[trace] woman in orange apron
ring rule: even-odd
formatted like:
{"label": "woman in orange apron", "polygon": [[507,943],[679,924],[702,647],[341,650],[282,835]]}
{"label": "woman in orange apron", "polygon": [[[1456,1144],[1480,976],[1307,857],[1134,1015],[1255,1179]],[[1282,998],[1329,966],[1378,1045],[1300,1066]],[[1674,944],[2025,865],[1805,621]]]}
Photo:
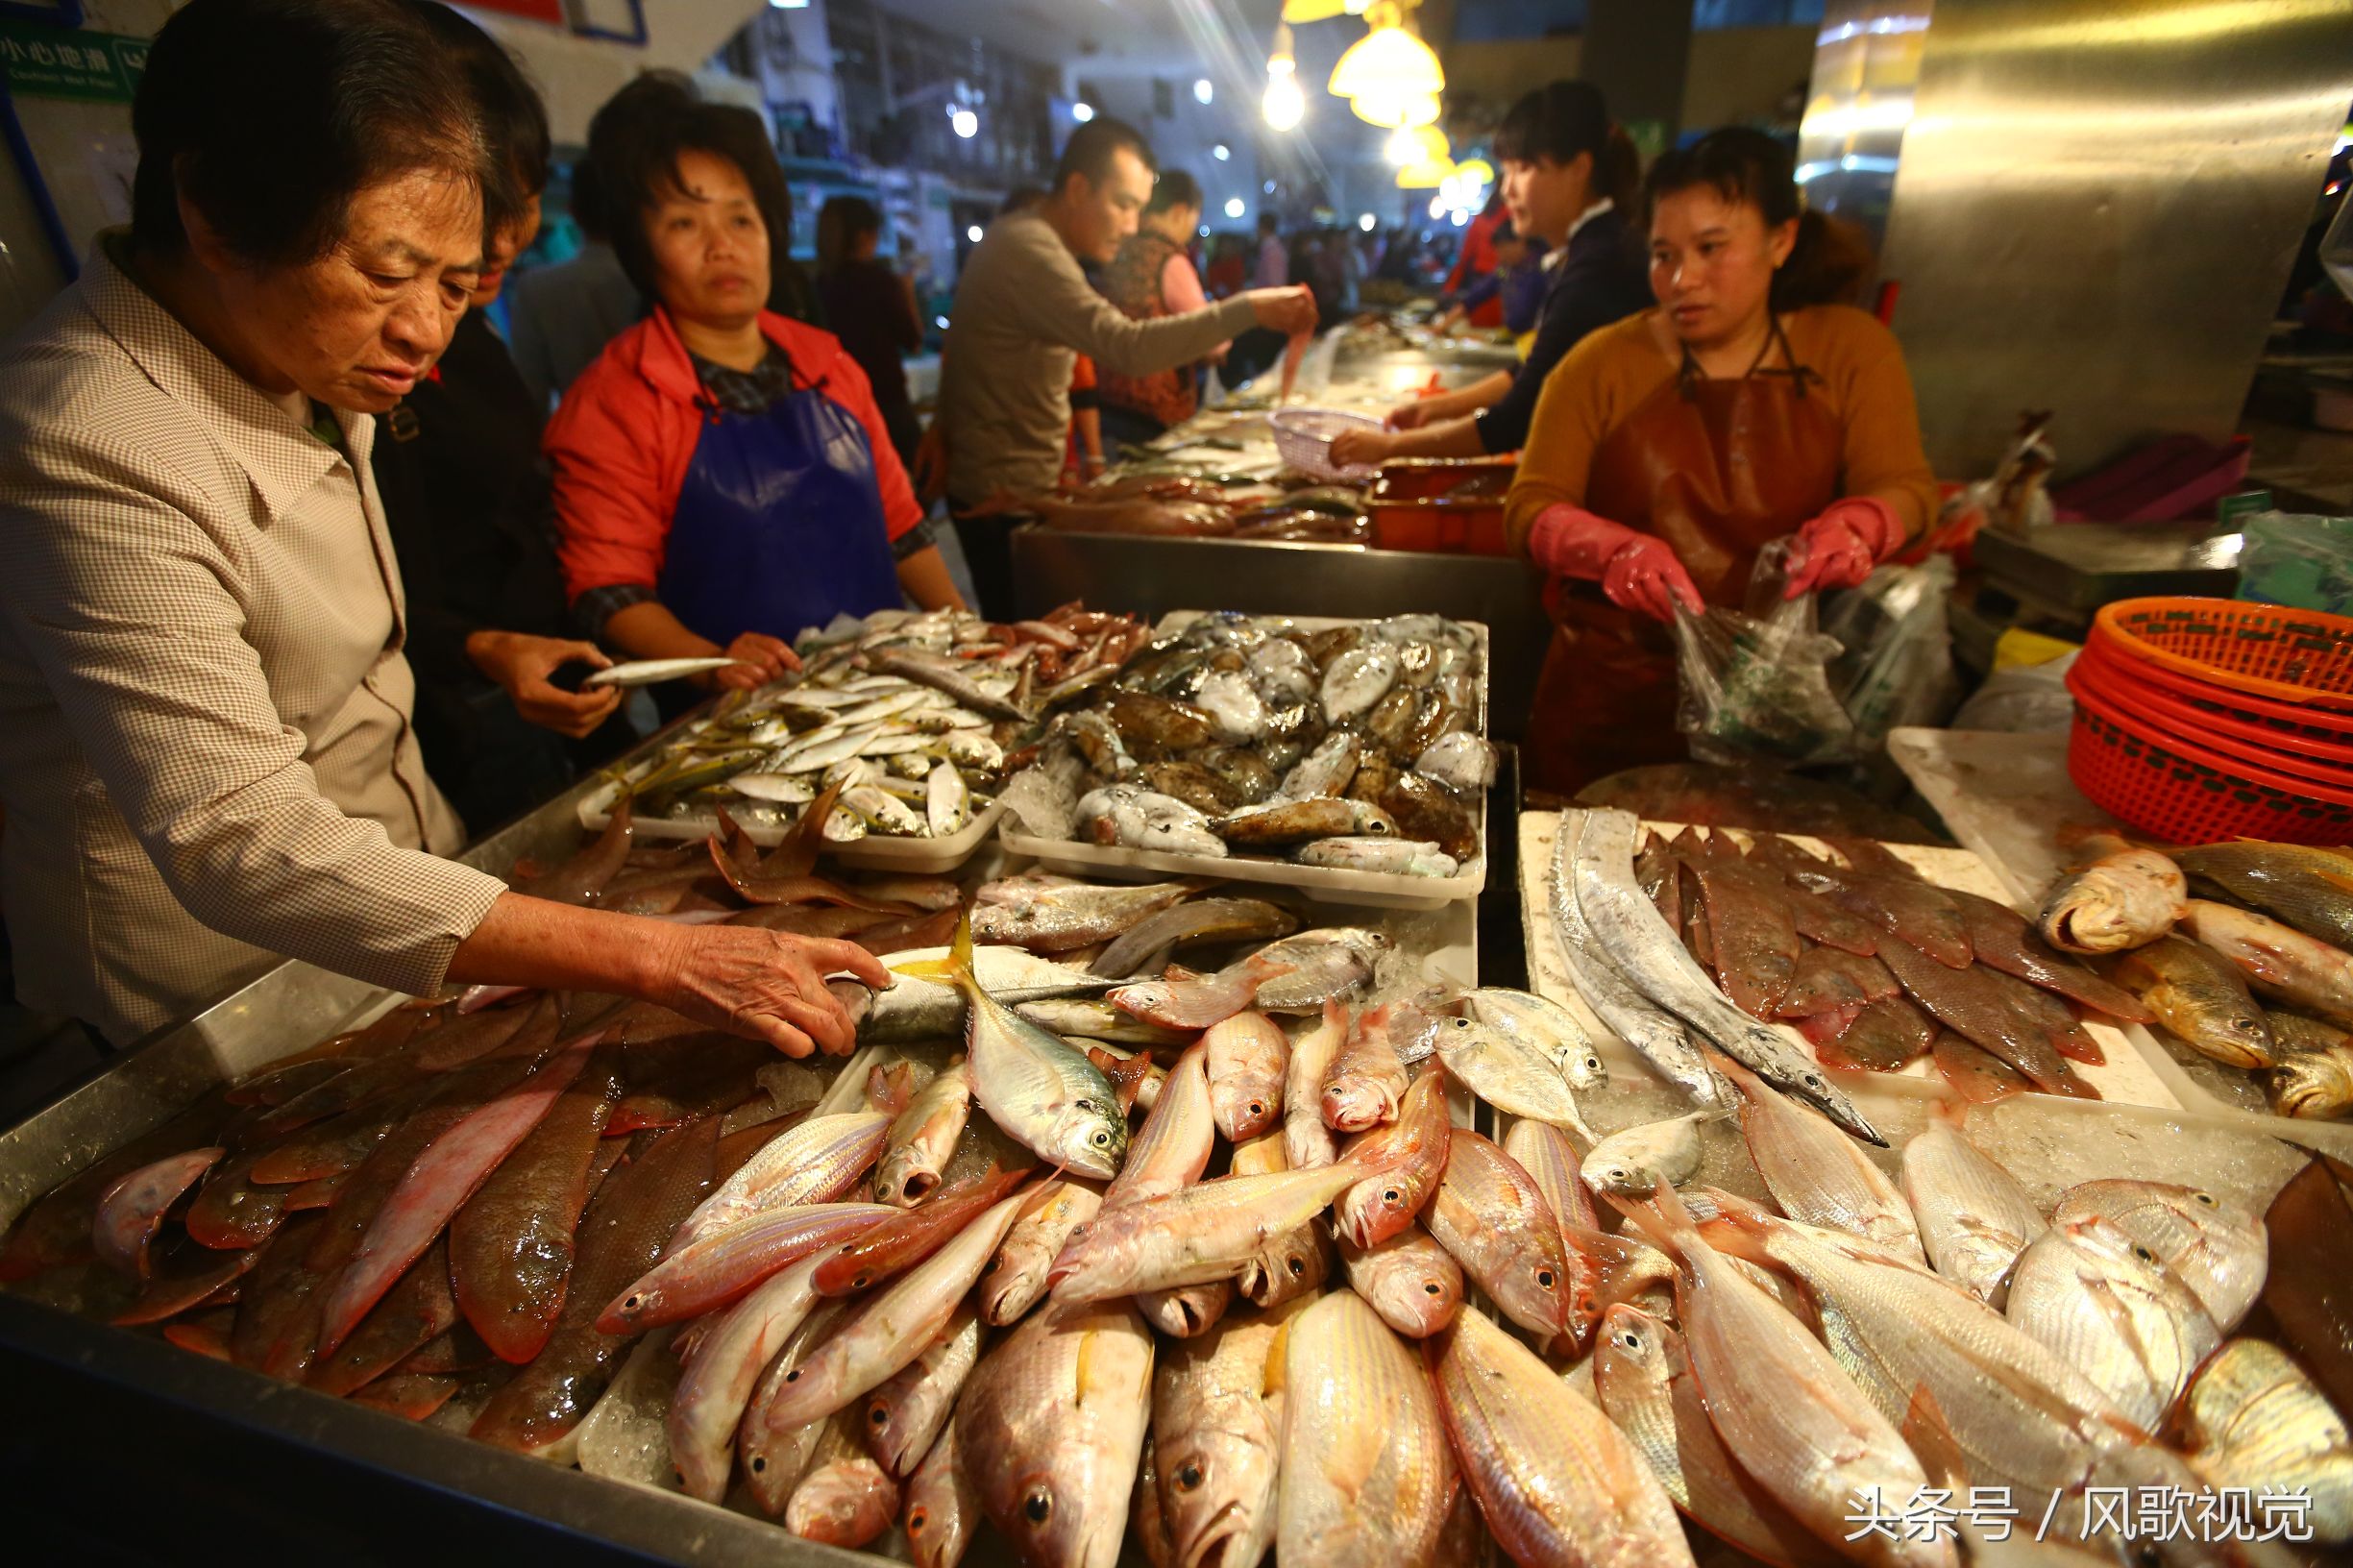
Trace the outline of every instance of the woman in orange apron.
{"label": "woman in orange apron", "polygon": [[1547,594],[1557,620],[1523,750],[1530,784],[1564,794],[1626,767],[1681,759],[1671,620],[1678,610],[1741,603],[1760,547],[1795,535],[1790,594],[1854,585],[1925,524],[1935,500],[1908,378],[1894,337],[1867,313],[1832,302],[1849,292],[1859,269],[1836,249],[1820,214],[1802,212],[1789,152],[1760,133],[1735,128],[1661,157],[1646,182],[1654,307],[1587,335],[1561,363],[1542,392],[1506,514],[1515,542],[1554,579]]}

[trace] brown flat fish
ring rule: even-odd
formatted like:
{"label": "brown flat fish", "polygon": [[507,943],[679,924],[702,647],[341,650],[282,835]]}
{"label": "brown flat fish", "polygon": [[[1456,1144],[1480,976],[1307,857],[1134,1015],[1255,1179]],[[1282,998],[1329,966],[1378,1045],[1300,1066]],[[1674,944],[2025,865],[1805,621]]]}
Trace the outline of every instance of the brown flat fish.
{"label": "brown flat fish", "polygon": [[187,1234],[202,1245],[221,1250],[239,1251],[258,1247],[272,1236],[284,1216],[285,1187],[262,1185],[256,1177],[256,1166],[264,1155],[258,1151],[231,1157],[211,1171],[184,1218]]}
{"label": "brown flat fish", "polygon": [[764,1042],[706,1029],[700,1033],[624,1045],[621,1067],[625,1090],[608,1123],[609,1135],[674,1126],[729,1110],[757,1093],[757,1069],[776,1060],[774,1050]]}
{"label": "brown flat fish", "polygon": [[434,1241],[376,1304],[331,1354],[314,1362],[306,1379],[306,1385],[328,1394],[346,1397],[383,1375],[428,1342],[453,1328],[459,1312],[452,1292],[446,1236]]}
{"label": "brown flat fish", "polygon": [[326,1214],[313,1213],[288,1220],[260,1251],[244,1282],[230,1340],[231,1358],[239,1365],[266,1371],[277,1359],[281,1341],[298,1342],[287,1358],[306,1366],[311,1341],[315,1340],[319,1313],[313,1297],[325,1275],[308,1264],[309,1252],[327,1224]]}
{"label": "brown flat fish", "polygon": [[719,1125],[714,1117],[656,1137],[646,1150],[599,1188],[579,1229],[574,1269],[560,1319],[544,1351],[495,1393],[471,1428],[471,1435],[501,1447],[529,1453],[561,1439],[581,1420],[607,1384],[621,1358],[638,1336],[598,1333],[594,1321],[617,1293],[657,1262],[675,1229],[711,1190]]}
{"label": "brown flat fish", "polygon": [[1681,903],[1681,882],[1678,874],[1679,861],[1664,840],[1653,835],[1634,857],[1633,868],[1636,883],[1656,908],[1670,930],[1680,930],[1683,924]]}
{"label": "brown flat fish", "polygon": [[1834,905],[1902,940],[1948,968],[1965,968],[1973,959],[1966,923],[1958,905],[1942,891],[1918,881],[1831,870],[1796,871],[1792,878],[1800,887],[1818,894]]}
{"label": "brown flat fish", "polygon": [[110,1319],[118,1327],[159,1323],[211,1300],[255,1266],[259,1251],[220,1252],[185,1241],[164,1254],[136,1300]]}
{"label": "brown flat fish", "polygon": [[614,807],[608,824],[599,837],[549,872],[523,884],[520,890],[533,896],[577,905],[596,905],[605,886],[620,872],[629,853],[633,832],[631,798],[625,795]]}
{"label": "brown flat fish", "polygon": [[1938,1029],[1934,1021],[1905,996],[1896,995],[1875,999],[1861,1008],[1851,1024],[1833,1041],[1817,1044],[1817,1056],[1825,1066],[1852,1070],[1895,1071],[1930,1049]]}
{"label": "brown flat fish", "polygon": [[1791,1020],[1804,1038],[1818,1049],[1834,1042],[1851,1027],[1868,1003],[1857,1001],[1839,1005]]}
{"label": "brown flat fish", "polygon": [[1931,1047],[1931,1057],[1948,1086],[1968,1103],[1991,1103],[2014,1094],[2033,1091],[2034,1085],[2008,1064],[1954,1032],[1939,1031]]}
{"label": "brown flat fish", "polygon": [[[2105,1063],[2104,1049],[2085,1031],[2070,1005],[2056,993],[2034,987],[1999,970],[1990,970],[1996,988],[2005,995],[2022,1017],[2044,1029],[2055,1048],[2067,1059],[2097,1066]],[[1980,970],[1989,970],[1989,966],[1978,966]]]}
{"label": "brown flat fish", "polygon": [[1768,880],[1735,858],[1718,855],[1703,859],[1695,865],[1707,916],[1716,976],[1727,996],[1743,1011],[1759,1019],[1771,1019],[1794,981],[1801,953],[1800,935],[1777,875]]}
{"label": "brown flat fish", "polygon": [[2155,1015],[2137,997],[2046,943],[2020,914],[1992,900],[1963,892],[1948,890],[1948,895],[1961,908],[1976,961],[2046,991],[2051,992],[2124,1022],[2152,1022]]}
{"label": "brown flat fish", "polygon": [[1870,1003],[1899,994],[1900,988],[1891,970],[1875,956],[1854,954],[1830,945],[1812,945],[1801,954],[1790,985],[1775,1015],[1783,1019],[1804,1018],[1821,1013]]}
{"label": "brown flat fish", "polygon": [[1978,965],[1953,968],[1936,962],[1906,942],[1892,938],[1881,942],[1879,954],[1905,989],[1937,1021],[2001,1058],[2047,1091],[2096,1099],[2096,1090],[2072,1073],[2042,1026],[2022,1014],[1999,983],[2006,978]]}
{"label": "brown flat fish", "polygon": [[595,1051],[579,1075],[453,1218],[449,1230],[449,1263],[456,1308],[488,1347],[503,1360],[525,1363],[543,1348],[559,1316],[574,1258],[575,1233],[588,1196],[592,1165],[621,1090],[620,1048],[605,1044]]}
{"label": "brown flat fish", "polygon": [[[358,1166],[390,1131],[434,1094],[434,1085],[427,1079],[321,1122],[306,1126],[281,1141],[245,1157],[251,1181],[264,1187],[315,1182],[347,1174]],[[195,1219],[195,1228],[228,1227],[233,1214],[233,1192],[226,1191],[207,1205],[207,1214]],[[214,1174],[226,1179],[234,1164]]]}

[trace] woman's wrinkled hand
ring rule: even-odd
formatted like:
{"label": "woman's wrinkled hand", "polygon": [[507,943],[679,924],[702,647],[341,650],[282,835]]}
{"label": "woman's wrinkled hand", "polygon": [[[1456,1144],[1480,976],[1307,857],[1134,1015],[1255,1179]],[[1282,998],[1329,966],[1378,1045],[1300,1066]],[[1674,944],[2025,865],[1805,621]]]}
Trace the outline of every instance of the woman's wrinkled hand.
{"label": "woman's wrinkled hand", "polygon": [[894,980],[880,960],[851,942],[792,936],[763,929],[720,924],[677,928],[667,981],[653,1000],[690,1017],[741,1036],[764,1040],[787,1056],[800,1059],[819,1049],[835,1056],[847,1055],[855,1044],[856,1021],[826,985],[827,975],[847,974],[871,990],[889,990]]}
{"label": "woman's wrinkled hand", "polygon": [[1386,460],[1398,446],[1391,432],[1368,428],[1353,427],[1343,429],[1332,438],[1327,460],[1336,468],[1377,465]]}
{"label": "woman's wrinkled hand", "polygon": [[585,737],[604,722],[621,704],[624,694],[616,687],[567,693],[550,683],[551,674],[568,664],[584,663],[598,669],[608,668],[612,661],[591,643],[502,631],[478,631],[467,638],[466,652],[478,669],[506,693],[520,715],[528,723],[575,739]]}

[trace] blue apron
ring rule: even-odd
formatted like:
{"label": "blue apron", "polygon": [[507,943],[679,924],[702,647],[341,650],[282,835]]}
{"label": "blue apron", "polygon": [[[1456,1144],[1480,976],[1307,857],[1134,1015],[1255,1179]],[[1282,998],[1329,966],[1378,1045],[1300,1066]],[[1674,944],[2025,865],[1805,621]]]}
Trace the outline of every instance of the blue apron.
{"label": "blue apron", "polygon": [[903,603],[888,535],[870,441],[862,423],[825,393],[823,380],[799,387],[759,414],[741,413],[721,407],[703,395],[704,423],[674,512],[656,593],[687,628],[723,647],[747,629],[790,639],[802,628],[826,625],[839,612],[860,617]]}

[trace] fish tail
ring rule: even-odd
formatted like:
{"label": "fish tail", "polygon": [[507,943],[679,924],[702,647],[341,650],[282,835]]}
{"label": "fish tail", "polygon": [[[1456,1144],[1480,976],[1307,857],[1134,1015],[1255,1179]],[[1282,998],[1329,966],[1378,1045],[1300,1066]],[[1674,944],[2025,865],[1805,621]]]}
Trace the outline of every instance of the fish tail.
{"label": "fish tail", "polygon": [[1775,1266],[1762,1242],[1777,1217],[1760,1205],[1731,1193],[1711,1188],[1701,1189],[1687,1196],[1686,1211],[1698,1224],[1700,1237],[1721,1253],[1769,1266]]}
{"label": "fish tail", "polygon": [[1613,1192],[1605,1195],[1653,1244],[1679,1262],[1705,1244],[1693,1218],[1672,1185],[1663,1180],[1657,1181],[1649,1198],[1638,1198]]}
{"label": "fish tail", "polygon": [[968,991],[977,989],[975,969],[971,914],[968,905],[957,921],[946,965],[947,977],[954,983]]}

